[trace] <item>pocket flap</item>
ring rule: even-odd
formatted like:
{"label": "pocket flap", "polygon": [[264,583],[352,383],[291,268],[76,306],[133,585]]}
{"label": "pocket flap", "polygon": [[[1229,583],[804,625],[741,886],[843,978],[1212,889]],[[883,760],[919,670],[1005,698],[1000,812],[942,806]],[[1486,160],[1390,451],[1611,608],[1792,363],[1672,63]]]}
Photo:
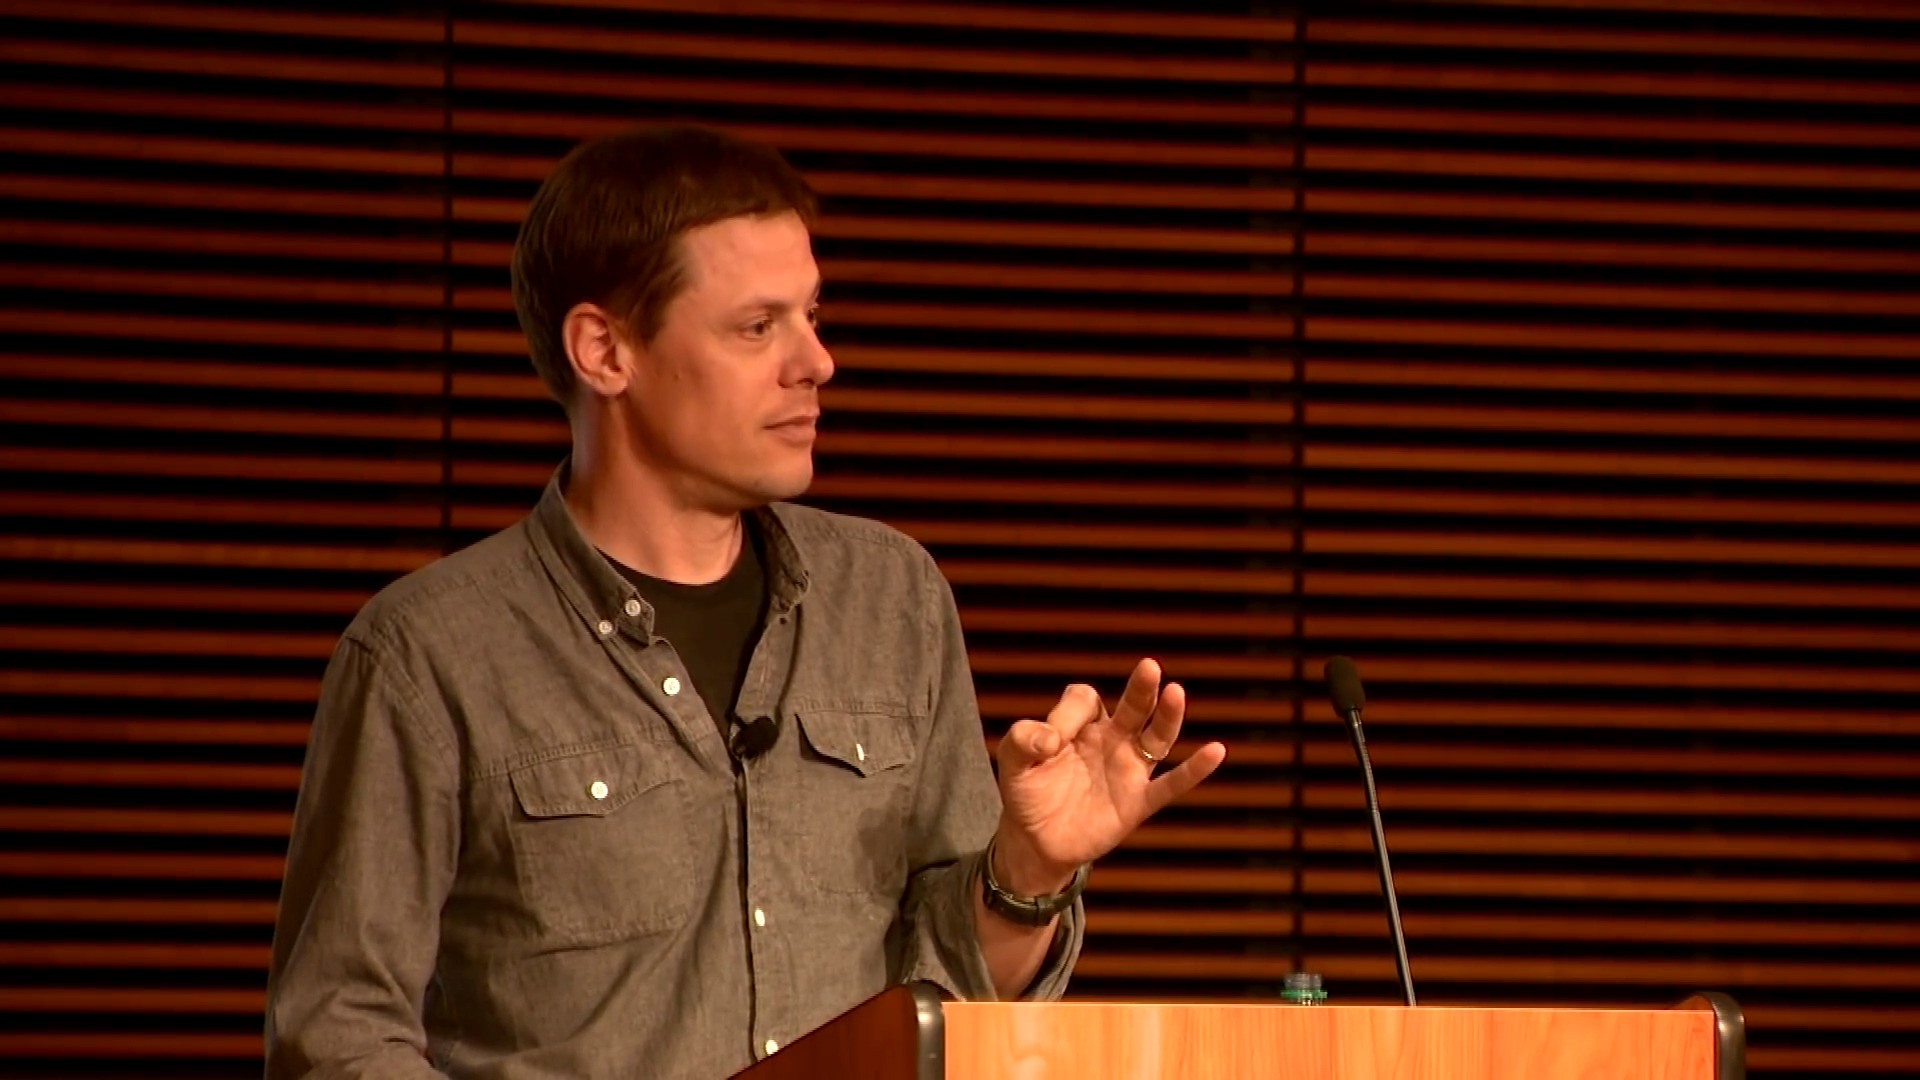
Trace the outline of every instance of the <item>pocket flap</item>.
{"label": "pocket flap", "polygon": [[849,712],[815,708],[796,708],[794,713],[809,745],[819,756],[847,765],[865,777],[906,764],[914,758],[910,722],[904,712],[898,715],[873,712]]}
{"label": "pocket flap", "polygon": [[645,748],[626,746],[585,752],[523,766],[510,772],[511,785],[522,811],[531,818],[575,816],[606,816],[631,802],[636,796],[668,779],[649,767]]}

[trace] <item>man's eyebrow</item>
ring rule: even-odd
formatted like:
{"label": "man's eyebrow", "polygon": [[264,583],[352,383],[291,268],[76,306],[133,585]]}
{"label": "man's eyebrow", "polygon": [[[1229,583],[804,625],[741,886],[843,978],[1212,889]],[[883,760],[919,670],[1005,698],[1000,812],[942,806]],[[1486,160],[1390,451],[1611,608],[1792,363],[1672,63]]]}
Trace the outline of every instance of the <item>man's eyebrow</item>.
{"label": "man's eyebrow", "polygon": [[796,305],[784,298],[767,296],[751,298],[735,306],[733,310],[737,313],[764,311],[782,313],[792,310],[797,306],[809,306],[818,302],[823,285],[822,281],[816,283],[805,305]]}

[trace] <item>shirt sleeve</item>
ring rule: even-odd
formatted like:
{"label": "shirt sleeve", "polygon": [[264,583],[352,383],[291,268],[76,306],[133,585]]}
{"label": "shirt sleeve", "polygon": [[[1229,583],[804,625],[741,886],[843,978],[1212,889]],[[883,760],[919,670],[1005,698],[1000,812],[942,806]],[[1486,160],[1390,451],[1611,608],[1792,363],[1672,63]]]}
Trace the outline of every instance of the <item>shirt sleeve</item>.
{"label": "shirt sleeve", "polygon": [[266,1079],[421,1080],[441,1076],[429,1064],[422,1015],[424,994],[437,962],[441,908],[454,876],[459,842],[459,774],[450,721],[361,642],[348,637],[337,648],[322,687],[297,800],[269,973],[266,1019]]}
{"label": "shirt sleeve", "polygon": [[[981,888],[980,873],[985,846],[997,827],[1001,809],[997,786],[986,751],[968,657],[951,589],[928,558],[927,606],[938,651],[928,730],[918,771],[919,783],[911,824],[911,875],[904,905],[907,936],[904,968],[896,982],[929,981],[959,1000],[995,1000],[996,992],[975,928],[974,901]],[[1064,993],[1084,938],[1084,907],[1077,899],[1071,910],[1061,915],[1046,960],[1020,999],[1042,1001],[1058,1000]]]}

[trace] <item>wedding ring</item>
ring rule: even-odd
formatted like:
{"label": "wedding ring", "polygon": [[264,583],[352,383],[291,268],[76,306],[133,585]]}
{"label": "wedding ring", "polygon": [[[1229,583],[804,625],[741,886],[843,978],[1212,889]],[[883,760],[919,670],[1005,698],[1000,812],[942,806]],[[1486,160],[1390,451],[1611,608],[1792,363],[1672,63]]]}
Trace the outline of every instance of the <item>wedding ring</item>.
{"label": "wedding ring", "polygon": [[1152,765],[1157,765],[1164,761],[1166,755],[1155,756],[1148,751],[1137,736],[1133,741],[1137,754],[1146,762]]}

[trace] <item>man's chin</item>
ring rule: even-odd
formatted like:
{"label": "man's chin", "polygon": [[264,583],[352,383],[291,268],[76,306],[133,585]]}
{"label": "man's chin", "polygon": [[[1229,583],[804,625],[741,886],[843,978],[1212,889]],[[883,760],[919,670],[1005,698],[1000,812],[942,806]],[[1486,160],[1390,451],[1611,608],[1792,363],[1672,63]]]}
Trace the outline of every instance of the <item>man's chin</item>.
{"label": "man's chin", "polygon": [[773,501],[788,500],[797,498],[803,495],[810,489],[814,474],[810,460],[804,469],[797,470],[790,476],[782,478],[784,482],[778,488],[779,493],[773,497]]}
{"label": "man's chin", "polygon": [[810,459],[803,468],[790,468],[771,471],[757,478],[753,484],[749,485],[744,493],[752,499],[754,506],[798,498],[810,489],[813,477],[813,469]]}

